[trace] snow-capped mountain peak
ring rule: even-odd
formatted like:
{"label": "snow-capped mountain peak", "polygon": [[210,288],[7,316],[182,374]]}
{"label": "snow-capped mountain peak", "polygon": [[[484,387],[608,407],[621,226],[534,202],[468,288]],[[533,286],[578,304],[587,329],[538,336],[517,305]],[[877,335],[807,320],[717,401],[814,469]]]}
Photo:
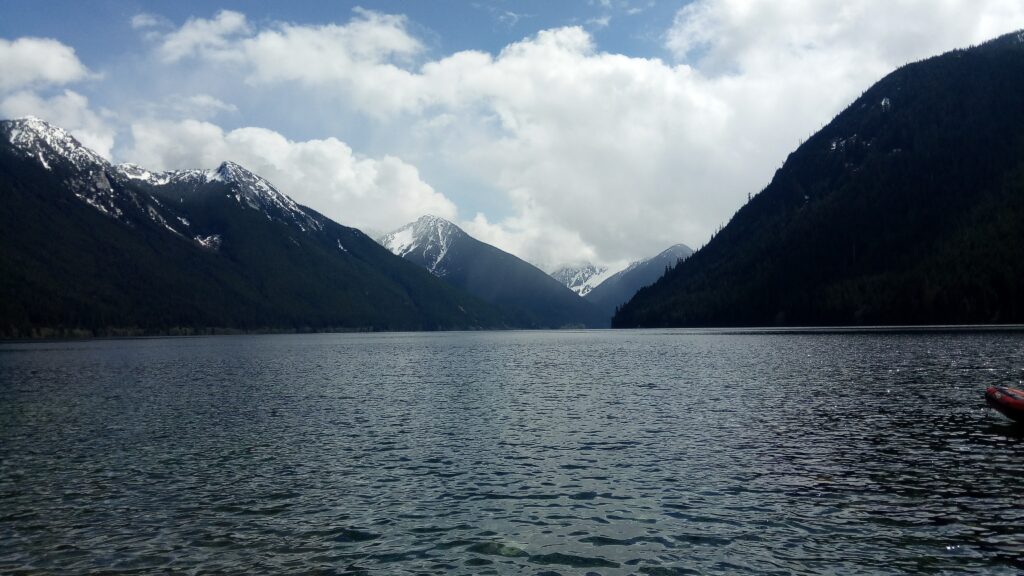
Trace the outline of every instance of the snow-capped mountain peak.
{"label": "snow-capped mountain peak", "polygon": [[306,212],[295,202],[291,198],[277,190],[269,181],[238,164],[230,161],[225,161],[215,170],[206,172],[208,182],[222,182],[232,187],[236,200],[247,205],[251,208],[264,211],[271,218],[270,211],[278,210],[287,215],[304,230],[308,226],[319,229],[321,224]]}
{"label": "snow-capped mountain peak", "polygon": [[551,276],[580,296],[584,296],[598,284],[594,282],[595,278],[601,276],[608,268],[587,263],[579,266],[565,266],[551,273]]}
{"label": "snow-capped mountain peak", "polygon": [[83,145],[68,132],[34,116],[29,116],[19,119],[3,121],[3,128],[10,143],[26,157],[35,158],[48,170],[52,170],[55,162],[65,160],[77,169],[86,170],[109,167],[109,163],[102,157]]}
{"label": "snow-capped mountain peak", "polygon": [[[128,214],[136,209],[173,232],[180,234],[176,227],[180,215],[161,205],[159,199],[199,193],[204,190],[224,193],[244,207],[260,211],[269,219],[296,226],[303,231],[324,229],[321,221],[261,177],[234,162],[226,161],[214,170],[186,170],[152,171],[133,163],[114,165],[81,143],[65,130],[38,118],[30,116],[20,119],[0,121],[0,138],[7,140],[16,153],[36,161],[46,170],[60,175],[65,189],[101,212],[116,219],[130,219]],[[154,193],[152,201],[147,206],[144,198]],[[208,187],[220,183],[224,186]]]}
{"label": "snow-capped mountain peak", "polygon": [[115,167],[121,175],[130,180],[140,181],[157,186],[164,185],[170,182],[173,178],[173,172],[162,172],[154,173],[136,164],[130,163],[119,164]]}
{"label": "snow-capped mountain peak", "polygon": [[438,276],[443,276],[446,271],[444,261],[453,242],[466,234],[459,227],[445,219],[430,215],[425,215],[413,222],[405,225],[381,238],[380,243],[391,252],[402,257],[417,251],[422,252],[428,270]]}
{"label": "snow-capped mountain peak", "polygon": [[304,231],[308,229],[322,229],[322,224],[289,197],[276,189],[269,181],[238,164],[230,161],[225,161],[215,169],[210,170],[190,169],[153,172],[135,164],[128,163],[115,166],[117,173],[125,179],[146,184],[158,188],[166,186],[183,186],[188,190],[196,191],[202,190],[204,185],[218,183],[228,186],[227,196],[233,199],[243,206],[263,212],[268,219],[275,219],[294,224]]}
{"label": "snow-capped mountain peak", "polygon": [[30,116],[18,119],[0,121],[0,135],[9,142],[14,153],[37,163],[44,169],[60,178],[62,189],[104,214],[119,220],[126,218],[126,210],[131,210],[130,206],[142,208],[138,198],[120,193],[115,187],[112,178],[116,178],[117,171],[113,170],[109,162],[82,144],[67,131],[36,117]]}
{"label": "snow-capped mountain peak", "polygon": [[125,163],[114,166],[117,175],[124,179],[157,187],[173,184],[180,184],[196,186],[215,181],[221,181],[216,170],[194,169],[172,170],[155,172],[133,163]]}
{"label": "snow-capped mountain peak", "polygon": [[203,189],[205,185],[218,183],[227,187],[227,196],[233,199],[241,205],[264,213],[268,219],[277,220],[296,225],[303,231],[310,229],[321,230],[322,226],[321,222],[306,211],[290,198],[276,189],[269,181],[236,163],[225,161],[216,168],[211,170],[191,169],[154,172],[132,163],[119,164],[115,168],[115,173],[124,180],[146,184],[157,189],[168,187],[189,190],[191,194]]}

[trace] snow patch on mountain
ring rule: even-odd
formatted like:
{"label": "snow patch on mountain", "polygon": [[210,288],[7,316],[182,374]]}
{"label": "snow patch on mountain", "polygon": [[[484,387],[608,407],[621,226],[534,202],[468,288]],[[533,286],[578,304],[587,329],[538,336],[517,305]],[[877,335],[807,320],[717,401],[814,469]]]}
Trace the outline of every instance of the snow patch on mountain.
{"label": "snow patch on mountain", "polygon": [[212,183],[222,183],[229,187],[228,196],[245,207],[260,211],[270,220],[278,219],[297,225],[304,233],[307,229],[322,230],[322,224],[290,198],[276,189],[269,181],[233,162],[227,161],[214,170],[176,170],[160,172],[153,172],[134,164],[129,163],[117,165],[116,169],[123,178],[155,187],[174,186],[198,187]]}
{"label": "snow patch on mountain", "polygon": [[144,184],[155,187],[174,185],[199,186],[211,181],[215,170],[189,169],[154,172],[132,163],[123,163],[113,167],[118,177],[125,181]]}
{"label": "snow patch on mountain", "polygon": [[288,196],[280,192],[264,178],[233,162],[225,161],[216,170],[206,174],[209,182],[217,181],[225,183],[232,187],[235,192],[234,196],[237,201],[257,210],[262,210],[270,219],[275,211],[285,215],[304,232],[307,227],[317,230],[323,229],[321,223],[306,212]]}
{"label": "snow patch on mountain", "polygon": [[273,187],[268,181],[237,164],[229,161],[222,163],[216,170],[183,170],[154,172],[132,163],[113,166],[103,158],[83,145],[66,131],[38,118],[30,116],[22,119],[5,121],[3,125],[10,143],[26,157],[35,159],[49,172],[65,161],[77,172],[91,173],[95,178],[72,182],[75,194],[109,215],[117,215],[113,207],[95,194],[82,189],[82,185],[95,183],[102,193],[111,190],[108,176],[122,182],[135,182],[157,187],[179,184],[199,185],[204,183],[221,182],[230,186],[236,199],[247,206],[264,212],[271,220],[275,215],[295,224],[305,232],[308,227],[320,231],[323,225],[290,198]]}
{"label": "snow patch on mountain", "polygon": [[83,145],[66,131],[34,116],[22,118],[5,122],[9,142],[26,157],[38,160],[47,170],[51,170],[55,159],[65,159],[79,170],[102,169],[108,167],[109,163],[102,157]]}
{"label": "snow patch on mountain", "polygon": [[587,294],[607,276],[608,267],[604,266],[599,266],[589,263],[576,266],[565,266],[549,274],[571,290],[581,297]]}
{"label": "snow patch on mountain", "polygon": [[215,251],[219,249],[222,241],[220,235],[215,234],[213,235],[204,236],[198,235],[193,238],[202,248]]}
{"label": "snow patch on mountain", "polygon": [[410,224],[384,237],[382,245],[394,254],[402,257],[416,248],[416,240],[414,236],[412,225]]}
{"label": "snow patch on mountain", "polygon": [[587,280],[600,273],[605,269],[588,263],[580,266],[565,266],[550,273],[550,275],[571,290],[581,296],[589,292],[590,287]]}
{"label": "snow patch on mountain", "polygon": [[[151,205],[147,205],[146,210],[151,220],[160,225],[172,233],[179,236],[185,236],[169,224],[167,220],[156,206]],[[182,220],[179,216],[178,220]]]}
{"label": "snow patch on mountain", "polygon": [[419,251],[422,255],[428,270],[436,276],[442,276],[446,273],[445,260],[453,241],[465,234],[462,230],[452,223],[442,218],[428,215],[402,227],[382,237],[379,242],[383,246],[396,255],[403,257],[411,253]]}
{"label": "snow patch on mountain", "polygon": [[639,265],[644,261],[641,260],[631,262],[618,264],[604,268],[602,272],[592,277],[588,282],[589,288],[588,292],[623,271]]}
{"label": "snow patch on mountain", "polygon": [[81,193],[75,193],[75,196],[105,215],[115,218],[119,218],[124,215],[122,210],[108,199],[101,196],[91,196]]}
{"label": "snow patch on mountain", "polygon": [[140,181],[152,185],[158,186],[165,185],[171,181],[170,172],[154,173],[149,171],[135,164],[129,163],[116,165],[116,168],[123,176],[130,180]]}
{"label": "snow patch on mountain", "polygon": [[311,230],[322,230],[321,222],[276,188],[265,179],[239,165],[232,162],[224,162],[215,170],[202,170],[196,169],[153,172],[134,164],[120,164],[114,167],[117,174],[125,180],[144,184],[155,188],[168,187],[180,187],[196,190],[207,184],[218,183],[226,185],[229,189],[227,195],[243,206],[262,212],[268,220],[279,220],[296,226],[304,232]]}
{"label": "snow patch on mountain", "polygon": [[623,271],[642,264],[645,260],[638,260],[631,262],[621,262],[606,266],[599,266],[588,263],[578,266],[565,266],[549,274],[554,278],[583,298],[595,288],[610,278]]}

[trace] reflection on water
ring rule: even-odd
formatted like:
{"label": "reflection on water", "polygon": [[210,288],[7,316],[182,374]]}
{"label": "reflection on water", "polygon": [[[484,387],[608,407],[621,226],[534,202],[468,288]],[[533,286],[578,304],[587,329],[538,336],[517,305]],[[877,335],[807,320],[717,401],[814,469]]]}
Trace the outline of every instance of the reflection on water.
{"label": "reflection on water", "polygon": [[984,387],[1024,380],[1024,332],[802,334],[650,331],[601,331],[231,337],[2,345],[0,353],[0,571],[207,570],[289,573],[626,574],[789,573],[1015,573],[1024,567],[1024,432],[984,406]]}

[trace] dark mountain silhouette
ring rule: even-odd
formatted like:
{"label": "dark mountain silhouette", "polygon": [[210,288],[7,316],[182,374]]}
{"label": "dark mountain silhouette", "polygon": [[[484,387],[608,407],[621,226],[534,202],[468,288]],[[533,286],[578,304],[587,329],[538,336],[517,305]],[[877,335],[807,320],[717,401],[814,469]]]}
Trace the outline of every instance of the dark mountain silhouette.
{"label": "dark mountain silhouette", "polygon": [[512,316],[516,325],[534,328],[555,328],[571,326],[608,327],[610,319],[565,286],[539,269],[513,255],[473,238],[451,222],[434,216],[425,216],[383,237],[380,243],[394,253],[425,268],[447,282],[501,308]]}
{"label": "dark mountain silhouette", "polygon": [[608,318],[612,317],[618,307],[626,303],[639,289],[652,284],[680,261],[690,256],[694,251],[682,243],[672,246],[651,258],[634,262],[627,267],[603,281],[584,295],[585,299],[595,304]]}
{"label": "dark mountain silhouette", "polygon": [[616,327],[653,326],[836,325],[982,323],[1024,322],[1024,33],[1014,33],[970,49],[958,50],[898,69],[873,86],[830,123],[791,154],[768,186],[751,199],[709,243],[655,284],[639,292],[613,319]]}
{"label": "dark mountain silhouette", "polygon": [[133,165],[112,166],[62,130],[35,118],[0,122],[0,337],[207,332],[213,330],[411,330],[507,326],[507,319],[493,307],[434,278],[420,268],[397,258],[358,230],[342,226],[286,197],[258,176],[228,161],[217,169],[152,173]]}

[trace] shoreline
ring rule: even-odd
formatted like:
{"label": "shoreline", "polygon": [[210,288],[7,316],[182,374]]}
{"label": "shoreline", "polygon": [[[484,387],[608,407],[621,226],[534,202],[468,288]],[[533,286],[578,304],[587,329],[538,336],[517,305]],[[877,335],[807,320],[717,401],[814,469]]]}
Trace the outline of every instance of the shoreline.
{"label": "shoreline", "polygon": [[0,337],[0,345],[26,343],[105,341],[112,340],[134,340],[231,336],[302,335],[329,334],[400,334],[451,333],[518,332],[580,332],[657,333],[661,332],[684,333],[699,335],[830,335],[853,334],[923,334],[977,332],[1024,332],[1024,324],[928,324],[924,325],[882,325],[860,326],[856,325],[802,326],[691,327],[609,328],[564,327],[560,328],[452,328],[416,330],[401,329],[391,330],[370,328],[280,329],[271,328],[248,330],[225,328],[179,329],[152,331],[137,329],[107,329],[96,331],[77,329],[60,331],[49,329],[36,329],[47,333],[43,335],[26,337]]}

